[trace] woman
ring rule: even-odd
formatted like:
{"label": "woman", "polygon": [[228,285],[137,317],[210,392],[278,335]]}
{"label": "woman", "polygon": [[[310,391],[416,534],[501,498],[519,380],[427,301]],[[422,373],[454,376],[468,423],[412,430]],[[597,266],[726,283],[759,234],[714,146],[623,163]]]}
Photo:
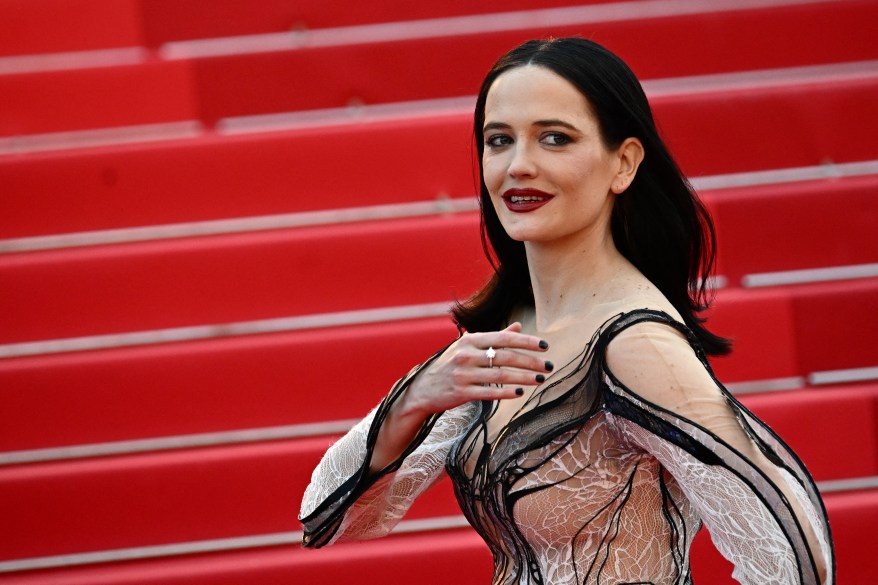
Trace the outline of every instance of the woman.
{"label": "woman", "polygon": [[747,584],[833,583],[834,560],[825,512],[812,480],[793,453],[730,395],[713,376],[704,355],[727,353],[729,342],[710,333],[695,314],[705,307],[705,282],[714,261],[712,224],[659,138],[642,87],[625,64],[605,48],[580,38],[527,42],[500,59],[485,79],[475,109],[475,132],[480,158],[483,241],[496,273],[483,290],[453,312],[465,333],[401,379],[378,407],[329,450],[314,474],[301,506],[306,546],[321,547],[341,537],[368,538],[388,533],[416,497],[447,470],[464,514],[493,551],[495,584],[690,583],[689,547],[703,520],[719,550],[735,564],[735,578]]}

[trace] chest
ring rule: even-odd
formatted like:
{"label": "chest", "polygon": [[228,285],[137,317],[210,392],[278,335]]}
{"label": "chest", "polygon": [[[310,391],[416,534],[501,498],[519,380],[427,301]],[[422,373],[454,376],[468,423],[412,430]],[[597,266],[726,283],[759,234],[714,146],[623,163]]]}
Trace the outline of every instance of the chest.
{"label": "chest", "polygon": [[634,452],[620,436],[610,416],[603,408],[600,391],[589,391],[584,378],[575,385],[575,392],[551,398],[552,392],[563,391],[563,386],[538,389],[520,399],[483,404],[480,418],[452,452],[449,463],[470,488],[479,491],[489,491],[502,484],[507,494],[519,488],[530,489],[542,483],[555,484],[562,482],[581,488],[586,485],[615,482],[640,452]]}
{"label": "chest", "polygon": [[470,512],[475,518],[502,517],[532,539],[566,543],[586,526],[598,534],[613,522],[625,502],[632,506],[630,510],[660,509],[660,498],[656,490],[663,472],[657,461],[639,449],[633,449],[618,433],[609,414],[598,408],[582,424],[551,435],[542,435],[533,424],[514,424],[500,432],[495,441],[488,441],[484,433],[474,433],[468,439],[473,441],[468,457],[459,459],[456,464],[462,473],[456,475],[455,480]]}

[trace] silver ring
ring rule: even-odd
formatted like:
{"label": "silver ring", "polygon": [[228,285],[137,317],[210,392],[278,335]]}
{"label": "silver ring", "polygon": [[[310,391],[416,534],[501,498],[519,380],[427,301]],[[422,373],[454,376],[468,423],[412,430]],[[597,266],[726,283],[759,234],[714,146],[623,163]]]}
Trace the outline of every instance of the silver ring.
{"label": "silver ring", "polygon": [[496,356],[496,349],[495,351],[493,347],[490,347],[486,350],[485,355],[488,360],[489,366],[488,365],[489,368],[493,368],[493,360]]}

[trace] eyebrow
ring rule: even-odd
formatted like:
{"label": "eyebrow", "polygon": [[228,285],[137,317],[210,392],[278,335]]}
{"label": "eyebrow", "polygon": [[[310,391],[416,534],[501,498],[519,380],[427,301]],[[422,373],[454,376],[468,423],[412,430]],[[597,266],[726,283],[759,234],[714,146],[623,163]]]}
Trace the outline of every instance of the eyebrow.
{"label": "eyebrow", "polygon": [[[547,127],[559,126],[567,128],[574,131],[579,132],[579,129],[574,125],[559,119],[548,119],[544,120],[538,120],[532,123],[534,126]],[[504,130],[512,128],[509,124],[501,122],[489,122],[483,127],[483,132],[500,129]]]}

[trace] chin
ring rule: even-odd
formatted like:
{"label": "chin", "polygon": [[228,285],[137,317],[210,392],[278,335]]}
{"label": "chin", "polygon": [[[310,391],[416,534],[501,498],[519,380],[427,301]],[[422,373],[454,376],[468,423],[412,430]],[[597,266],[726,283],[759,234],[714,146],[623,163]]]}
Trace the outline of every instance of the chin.
{"label": "chin", "polygon": [[545,226],[538,226],[530,222],[503,222],[501,219],[501,223],[507,235],[513,240],[522,242],[531,241],[538,241],[546,239],[547,235],[547,231]]}
{"label": "chin", "polygon": [[531,232],[533,231],[517,230],[511,231],[507,230],[507,234],[512,240],[520,242],[542,242],[551,240],[553,238],[545,236],[546,234]]}

